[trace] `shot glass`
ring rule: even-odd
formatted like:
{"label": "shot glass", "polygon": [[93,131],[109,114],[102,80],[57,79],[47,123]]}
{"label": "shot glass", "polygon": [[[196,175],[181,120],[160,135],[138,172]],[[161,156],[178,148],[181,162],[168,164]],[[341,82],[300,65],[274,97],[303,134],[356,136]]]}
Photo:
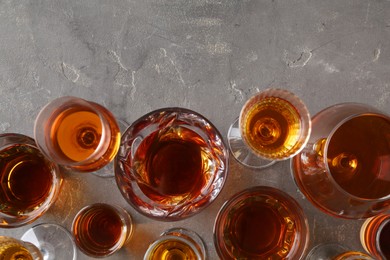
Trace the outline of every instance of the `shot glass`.
{"label": "shot glass", "polygon": [[133,232],[133,222],[129,213],[124,209],[118,206],[101,203],[95,203],[82,208],[77,214],[73,221],[72,231],[76,244],[82,252],[93,257],[105,257],[113,254],[123,247],[122,246],[128,242]]}
{"label": "shot glass", "polygon": [[189,259],[194,260],[202,260],[206,259],[206,253],[204,244],[201,238],[193,231],[187,229],[181,228],[172,228],[162,233],[159,238],[150,245],[146,252],[144,256],[144,260],[168,260],[172,259],[179,260],[185,260]]}
{"label": "shot glass", "polygon": [[306,258],[306,260],[375,260],[371,256],[359,251],[354,251],[347,248],[339,244],[335,243],[325,243],[317,245],[311,249]]}

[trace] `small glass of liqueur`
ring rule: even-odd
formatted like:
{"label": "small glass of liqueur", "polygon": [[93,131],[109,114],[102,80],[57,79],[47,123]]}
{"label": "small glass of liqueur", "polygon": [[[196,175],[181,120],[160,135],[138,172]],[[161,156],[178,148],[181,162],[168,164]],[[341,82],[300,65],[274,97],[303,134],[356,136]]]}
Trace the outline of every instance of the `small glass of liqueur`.
{"label": "small glass of liqueur", "polygon": [[43,256],[37,247],[30,243],[26,242],[13,238],[4,236],[0,236],[0,259],[5,260],[43,260]]}
{"label": "small glass of liqueur", "polygon": [[380,214],[374,217],[368,219],[362,224],[360,235],[361,243],[364,249],[373,256],[380,260],[386,260],[390,259],[390,212],[386,214]]}
{"label": "small glass of liqueur", "polygon": [[308,223],[303,211],[297,202],[287,194],[275,188],[262,186],[258,186],[244,190],[232,196],[221,208],[217,216],[214,226],[214,243],[218,254],[221,259],[302,259],[309,242],[309,230]]}
{"label": "small glass of liqueur", "polygon": [[146,252],[144,256],[144,260],[206,260],[206,253],[203,241],[195,232],[187,229],[181,228],[172,228],[162,233],[158,239],[150,245]]}
{"label": "small glass of liqueur", "polygon": [[72,230],[75,241],[80,250],[86,254],[93,257],[105,257],[113,254],[123,247],[129,240],[133,232],[133,222],[131,216],[126,210],[119,206],[102,203],[95,203],[82,208],[77,214],[73,221]]}
{"label": "small glass of liqueur", "polygon": [[125,199],[138,211],[147,217],[165,221],[176,221],[194,215],[214,201],[225,183],[228,165],[228,152],[218,131],[206,118],[196,112],[182,108],[165,108],[148,113],[137,120],[123,134],[120,149],[115,160],[115,175],[118,186]]}
{"label": "small glass of liqueur", "polygon": [[247,101],[242,108],[240,115],[229,128],[228,135],[228,141],[231,152],[237,161],[248,167],[261,169],[269,166],[277,161],[289,159],[298,153],[306,144],[310,135],[311,127],[310,115],[304,103],[294,94],[286,90],[278,89],[266,89],[256,94]]}
{"label": "small glass of liqueur", "polygon": [[318,208],[328,214],[338,217],[352,219],[359,219],[371,217],[390,209],[390,117],[375,108],[364,104],[354,103],[342,103],[327,108],[315,115],[312,120],[312,131],[310,139],[307,145],[299,154],[292,158],[291,165],[293,177],[297,185],[304,195]]}
{"label": "small glass of liqueur", "polygon": [[356,251],[352,251],[345,247],[339,244],[335,243],[326,243],[324,244],[320,244],[312,248],[308,254],[305,260],[374,260],[372,257],[362,252]]}
{"label": "small glass of liqueur", "polygon": [[7,133],[9,134],[0,134],[0,180],[1,184],[0,189],[0,228],[12,228],[21,226],[32,222],[45,213],[54,202],[59,194],[62,181],[60,170],[58,166],[45,158],[36,146],[35,141],[30,137],[19,134]]}
{"label": "small glass of liqueur", "polygon": [[96,103],[75,97],[65,96],[53,100],[42,109],[35,120],[34,134],[38,146],[45,155],[53,161],[69,169],[87,172],[97,171],[112,161],[118,151],[120,142],[120,131],[117,122],[112,113],[102,106]]}

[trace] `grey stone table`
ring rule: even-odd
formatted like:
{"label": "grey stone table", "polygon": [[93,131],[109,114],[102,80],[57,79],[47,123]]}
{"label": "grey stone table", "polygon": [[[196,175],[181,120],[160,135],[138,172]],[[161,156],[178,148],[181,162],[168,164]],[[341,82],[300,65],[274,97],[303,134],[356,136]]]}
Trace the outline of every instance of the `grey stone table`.
{"label": "grey stone table", "polygon": [[[119,118],[132,122],[145,113],[161,107],[178,106],[193,109],[210,119],[225,137],[230,124],[237,116],[245,100],[257,91],[270,87],[290,89],[303,99],[312,114],[334,104],[347,101],[368,103],[390,114],[390,1],[380,0],[289,0],[116,0],[104,1],[88,0],[80,1],[38,0],[32,1],[0,0],[0,131],[21,133],[32,136],[34,120],[41,107],[54,98],[65,95],[79,96],[100,103],[108,108]],[[62,192],[58,200],[43,217],[32,224],[55,222],[69,229],[75,213],[83,206],[95,202],[117,203],[125,207],[133,216],[136,224],[134,236],[127,246],[109,259],[141,259],[148,245],[166,228],[184,226],[197,231],[205,241],[209,258],[218,259],[212,240],[213,221],[220,207],[232,194],[252,185],[267,185],[282,189],[297,199],[308,215],[311,232],[311,246],[324,242],[337,241],[355,249],[360,249],[358,230],[362,221],[341,220],[328,216],[317,210],[299,193],[292,180],[288,161],[281,162],[265,170],[257,171],[245,168],[231,158],[229,176],[223,191],[214,203],[199,214],[186,220],[168,223],[151,220],[138,214],[125,202],[116,186],[114,179],[100,178],[90,174],[70,173],[66,175]],[[18,237],[32,225],[14,229],[0,229],[0,234]],[[89,259],[80,252],[79,259]]]}

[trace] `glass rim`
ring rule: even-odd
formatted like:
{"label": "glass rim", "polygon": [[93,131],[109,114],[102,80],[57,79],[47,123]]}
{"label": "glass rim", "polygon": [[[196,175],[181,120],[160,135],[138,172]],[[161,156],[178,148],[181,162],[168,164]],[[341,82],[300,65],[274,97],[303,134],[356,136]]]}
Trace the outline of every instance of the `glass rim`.
{"label": "glass rim", "polygon": [[[281,161],[286,160],[293,157],[302,151],[308,142],[311,134],[312,127],[311,116],[309,111],[306,105],[300,97],[291,91],[286,89],[276,88],[267,88],[260,91],[251,96],[244,104],[241,109],[238,117],[239,123],[239,128],[242,139],[247,146],[253,153],[259,157],[276,161]],[[270,157],[253,149],[247,142],[244,132],[242,128],[242,119],[245,109],[255,100],[262,95],[266,95],[265,97],[273,97],[278,98],[287,102],[292,105],[294,109],[299,116],[299,122],[301,129],[307,131],[300,131],[298,141],[290,150],[295,152],[291,154],[280,158]],[[267,95],[267,92],[273,92],[273,91],[281,93],[287,97],[280,97],[271,95]],[[296,147],[299,142],[301,146],[298,148]],[[299,108],[297,107],[299,104]]]}
{"label": "glass rim", "polygon": [[[376,198],[362,198],[348,192],[340,186],[334,178],[329,168],[329,163],[327,162],[327,158],[328,148],[333,137],[336,132],[343,125],[347,122],[351,120],[360,116],[369,115],[376,115],[389,121],[390,121],[390,117],[389,116],[378,111],[379,112],[368,111],[370,112],[363,112],[354,114],[347,117],[342,120],[336,124],[326,138],[324,149],[323,161],[325,166],[325,172],[329,179],[332,183],[339,191],[345,195],[357,200],[364,201],[376,201],[381,202],[390,199],[390,193],[384,197]],[[337,104],[337,105],[354,104],[361,104],[359,103],[352,102],[348,103]]]}
{"label": "glass rim", "polygon": [[390,225],[390,215],[386,215],[386,214],[382,216],[384,216],[384,220],[382,220],[379,226],[375,236],[375,246],[378,251],[378,252],[381,256],[385,258],[384,253],[383,255],[382,248],[380,246],[380,238],[382,231],[383,230],[385,226]]}
{"label": "glass rim", "polygon": [[[221,227],[225,224],[224,216],[228,215],[232,211],[233,207],[246,198],[244,197],[251,195],[251,197],[256,196],[271,196],[287,206],[289,213],[293,213],[296,217],[295,219],[299,224],[301,230],[295,235],[294,244],[290,249],[289,254],[294,251],[294,256],[301,260],[308,248],[310,237],[310,231],[307,217],[303,209],[297,201],[290,195],[278,188],[267,186],[253,186],[240,191],[236,193],[226,200],[220,208],[215,219],[213,229],[213,234],[214,244],[217,252],[220,257],[225,256],[226,252],[221,245],[224,244],[220,241],[219,236]],[[300,240],[298,245],[295,241]],[[230,250],[229,252],[226,254],[230,254]]]}

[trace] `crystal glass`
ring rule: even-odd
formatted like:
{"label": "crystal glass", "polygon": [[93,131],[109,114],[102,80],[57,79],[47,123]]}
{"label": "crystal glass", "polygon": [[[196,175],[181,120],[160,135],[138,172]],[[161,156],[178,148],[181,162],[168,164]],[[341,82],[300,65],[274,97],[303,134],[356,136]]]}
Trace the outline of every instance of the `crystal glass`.
{"label": "crystal glass", "polygon": [[34,132],[36,141],[38,146],[45,155],[53,161],[69,169],[79,171],[92,172],[100,169],[112,161],[118,150],[120,141],[120,130],[115,118],[107,109],[96,103],[75,97],[66,96],[58,98],[52,101],[43,108],[38,115],[35,122]]}
{"label": "crystal glass", "polygon": [[363,248],[369,253],[373,256],[380,260],[390,259],[390,211],[386,214],[380,214],[374,217],[367,219],[363,224],[361,228],[360,237]]}
{"label": "crystal glass", "polygon": [[374,260],[372,257],[362,252],[356,251],[352,251],[345,247],[341,245],[334,243],[327,243],[325,244],[321,244],[316,246],[312,249],[311,249],[306,258],[306,260]]}
{"label": "crystal glass", "polygon": [[275,188],[262,186],[258,186],[244,190],[232,196],[221,208],[217,216],[214,226],[214,242],[218,255],[222,259],[302,259],[309,241],[309,230],[308,223],[303,211],[297,202],[287,194]]}
{"label": "crystal glass", "polygon": [[228,165],[228,152],[218,131],[206,118],[196,112],[182,108],[163,108],[149,113],[136,120],[123,134],[120,148],[115,163],[115,171],[117,184],[124,198],[137,210],[144,215],[158,220],[171,221],[182,219],[197,213],[211,203],[217,196],[225,183]]}
{"label": "crystal glass", "polygon": [[32,222],[46,212],[56,199],[59,193],[62,182],[61,172],[58,166],[45,158],[36,146],[35,142],[32,138],[20,134],[9,133],[5,134],[0,134],[0,178],[1,182],[0,191],[0,228],[12,228],[21,226]]}
{"label": "crystal glass", "polygon": [[30,243],[26,242],[10,237],[0,236],[0,259],[5,260],[43,260],[43,256],[37,247]]}
{"label": "crystal glass", "polygon": [[43,260],[54,260],[61,259],[74,260],[77,258],[76,247],[72,237],[70,233],[66,229],[59,225],[55,224],[40,224],[34,226],[26,231],[21,238],[22,241],[28,242],[34,245],[41,253]]}
{"label": "crystal glass", "polygon": [[187,229],[181,228],[172,228],[162,233],[159,238],[150,245],[146,252],[144,256],[144,260],[169,260],[173,259],[178,260],[206,260],[206,253],[204,244],[201,238],[193,231]]}
{"label": "crystal glass", "polygon": [[82,208],[77,214],[74,219],[72,227],[72,232],[77,245],[81,251],[90,256],[95,257],[105,257],[113,254],[123,247],[129,240],[133,232],[133,222],[131,216],[126,210],[119,206],[102,203],[95,203]]}
{"label": "crystal glass", "polygon": [[301,191],[314,205],[326,213],[338,217],[345,218],[358,219],[370,217],[385,211],[390,208],[390,117],[367,105],[356,103],[344,103],[332,106],[323,110],[312,118],[312,132],[309,142],[303,151],[292,159],[291,166],[294,180]]}
{"label": "crystal glass", "polygon": [[239,162],[246,166],[254,168],[264,168],[269,166],[278,161],[287,159],[292,157],[302,150],[307,142],[310,135],[311,127],[310,115],[304,103],[294,94],[286,90],[278,89],[267,89],[256,94],[247,101],[241,110],[240,116],[230,127],[228,133],[228,141],[231,153]]}

